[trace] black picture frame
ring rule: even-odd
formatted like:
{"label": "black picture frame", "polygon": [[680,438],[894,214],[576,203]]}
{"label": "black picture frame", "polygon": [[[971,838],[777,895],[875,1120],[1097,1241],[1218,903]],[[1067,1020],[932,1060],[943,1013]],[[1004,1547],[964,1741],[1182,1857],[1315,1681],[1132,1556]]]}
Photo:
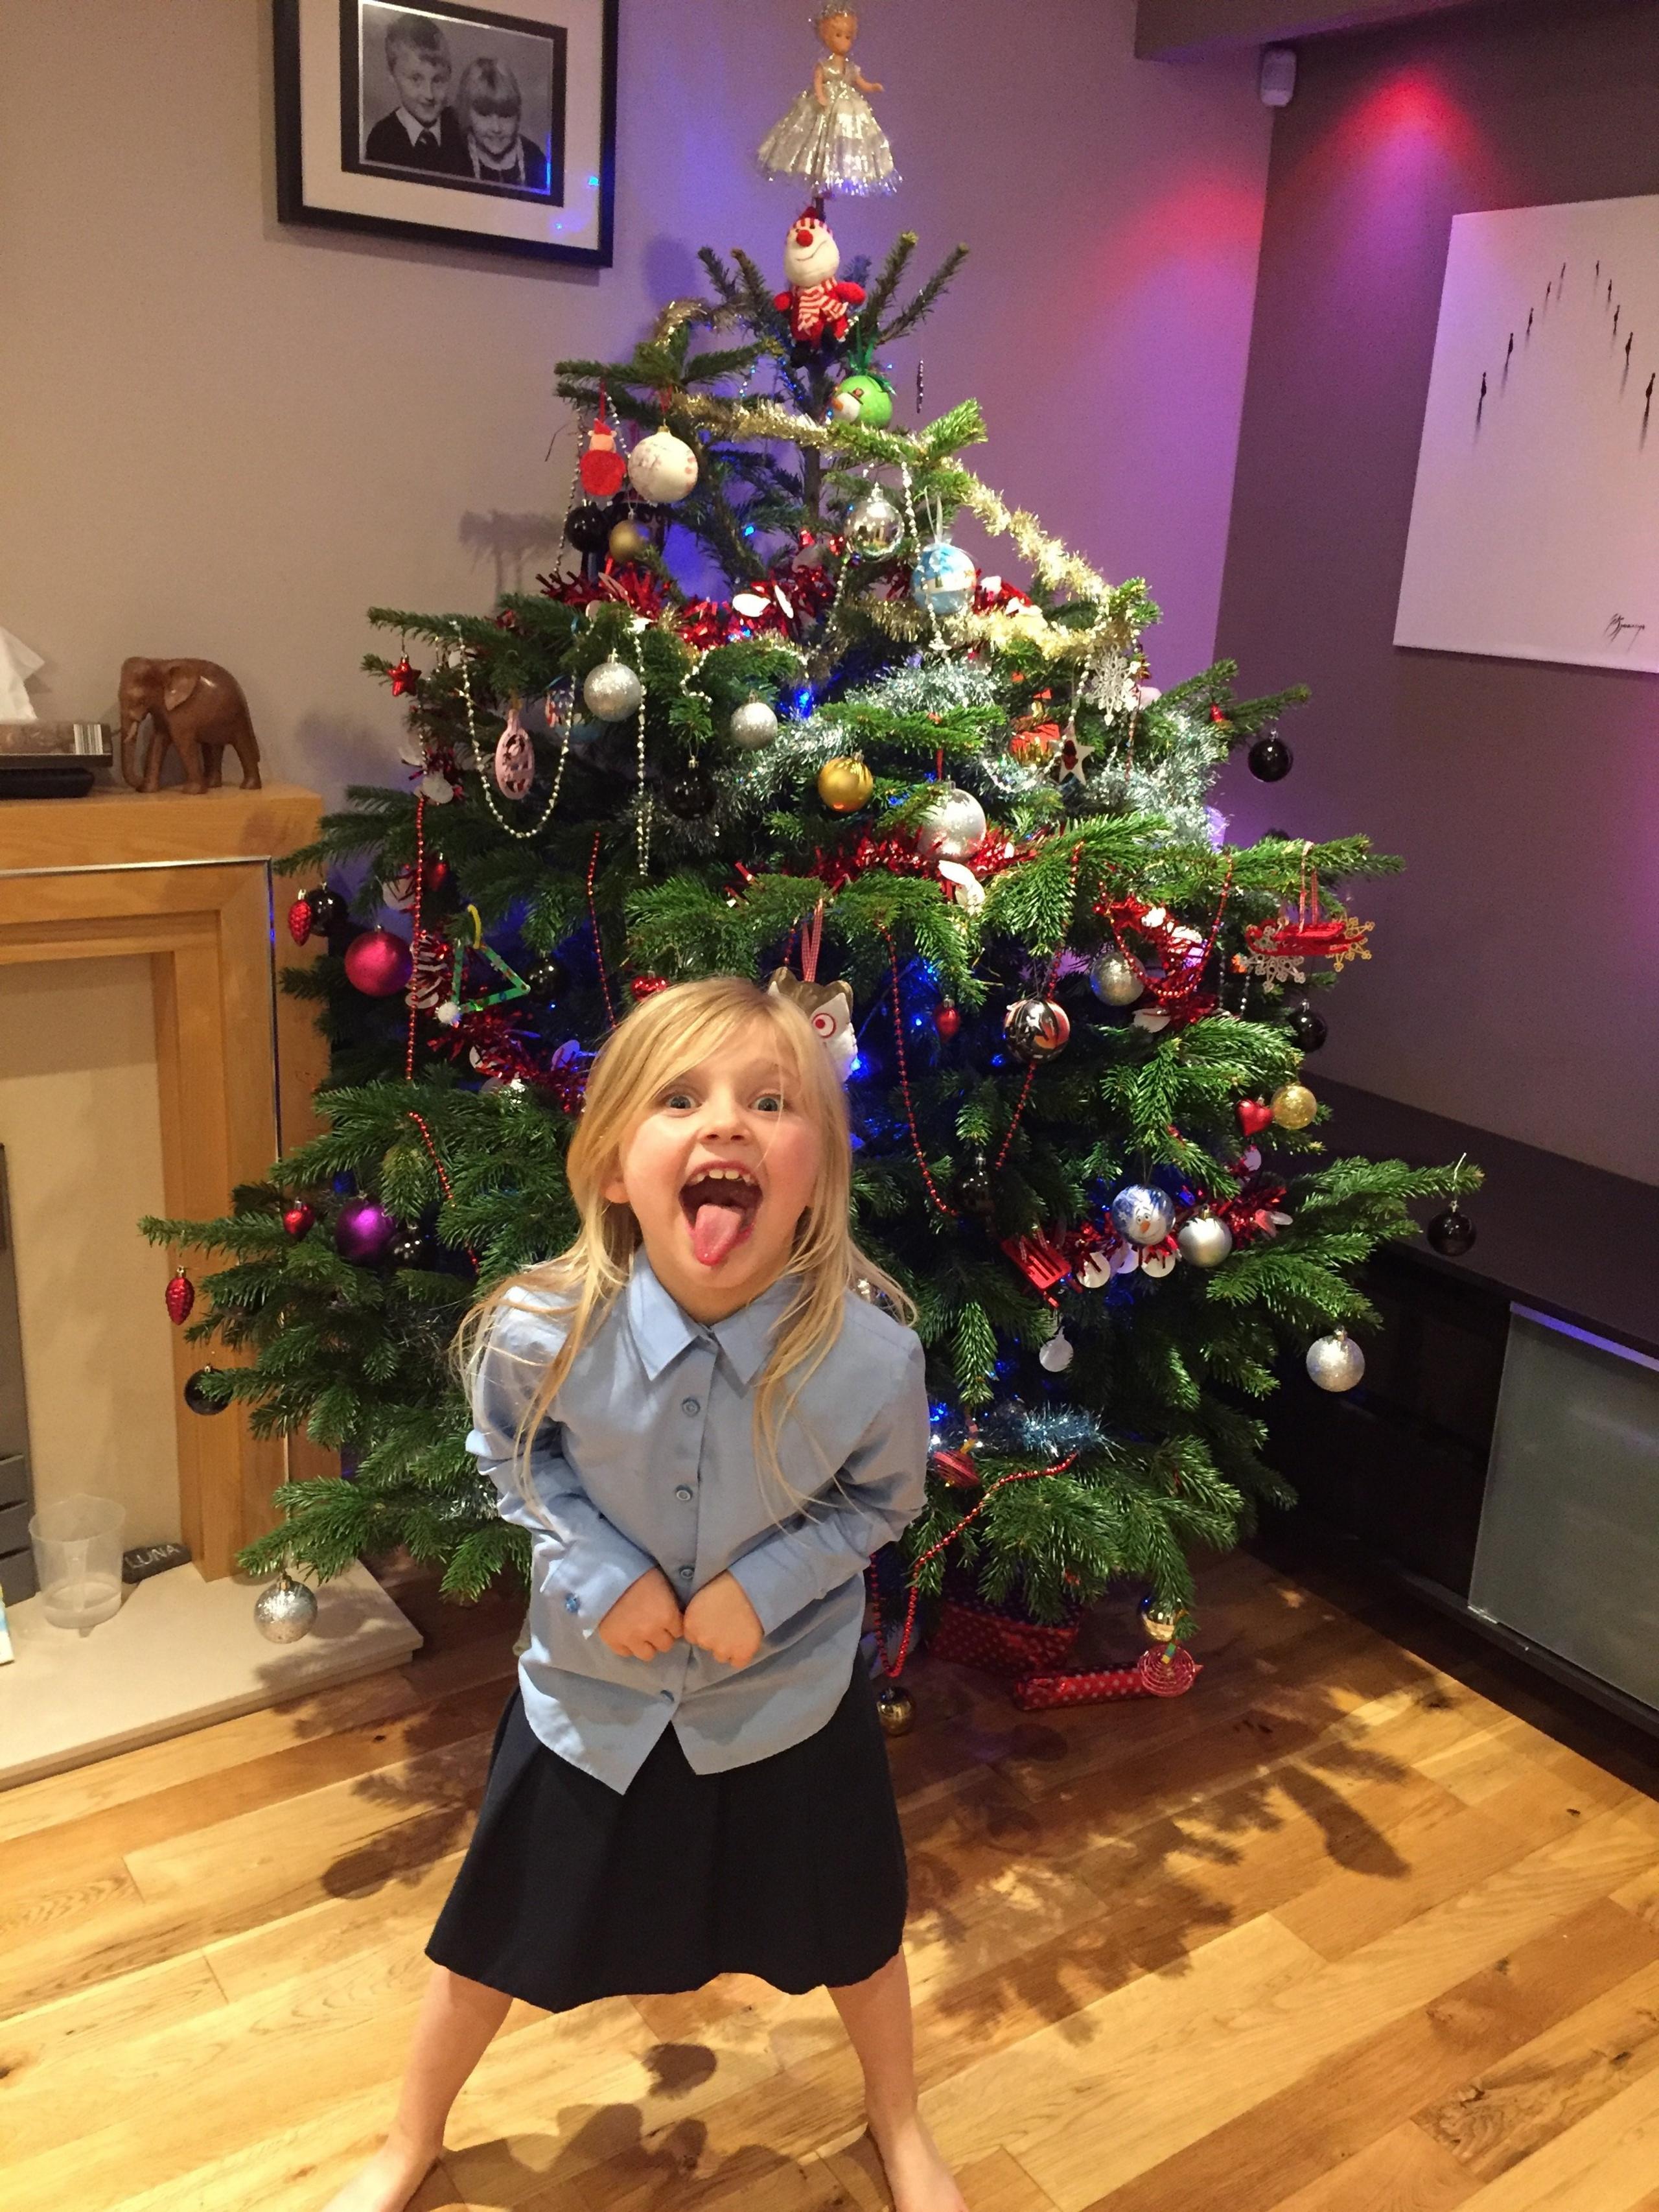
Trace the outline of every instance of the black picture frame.
{"label": "black picture frame", "polygon": [[[480,39],[511,37],[522,54],[534,40],[546,49],[551,107],[543,184],[479,184],[465,173],[419,174],[364,157],[359,64],[363,11],[386,14],[386,0],[328,0],[329,52],[321,52],[322,0],[273,0],[276,205],[279,221],[578,266],[607,268],[613,263],[618,0],[570,0],[592,15],[597,26],[597,99],[573,121],[569,112],[568,26],[556,21],[514,13],[513,6],[485,8],[461,0],[413,0],[406,11]],[[338,124],[325,144],[306,143],[303,125],[309,70],[338,83]],[[580,192],[591,211],[586,237],[574,243],[553,234],[562,224],[570,191]],[[423,221],[422,201],[440,188],[451,220]],[[349,199],[355,188],[366,188],[375,209],[331,204],[331,195]],[[586,145],[597,164],[581,180],[572,143]],[[537,235],[524,234],[526,222],[545,210],[550,221]],[[468,222],[453,219],[457,203],[465,203]]]}

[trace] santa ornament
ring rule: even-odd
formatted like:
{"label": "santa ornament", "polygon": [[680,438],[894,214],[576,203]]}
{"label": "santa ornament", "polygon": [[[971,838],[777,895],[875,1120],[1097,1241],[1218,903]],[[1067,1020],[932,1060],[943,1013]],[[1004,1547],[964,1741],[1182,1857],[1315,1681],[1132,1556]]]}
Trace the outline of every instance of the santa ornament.
{"label": "santa ornament", "polygon": [[826,337],[845,340],[852,309],[863,306],[866,295],[862,286],[848,282],[837,282],[841,249],[821,214],[810,207],[793,225],[785,247],[784,269],[789,289],[775,295],[774,307],[789,316],[792,332],[799,344],[821,344]]}
{"label": "santa ornament", "polygon": [[621,490],[628,475],[627,463],[617,449],[615,433],[601,416],[593,422],[578,470],[582,489],[594,499],[609,499]]}

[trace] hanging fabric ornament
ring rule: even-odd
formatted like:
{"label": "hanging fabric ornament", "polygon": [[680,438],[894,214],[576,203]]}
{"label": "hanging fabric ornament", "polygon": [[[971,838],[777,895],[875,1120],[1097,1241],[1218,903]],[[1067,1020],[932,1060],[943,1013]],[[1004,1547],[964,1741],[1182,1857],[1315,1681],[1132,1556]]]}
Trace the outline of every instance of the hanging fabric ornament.
{"label": "hanging fabric ornament", "polygon": [[853,1024],[854,999],[851,984],[843,980],[821,983],[816,974],[821,949],[824,907],[822,899],[801,930],[801,975],[799,978],[786,966],[778,967],[768,979],[768,990],[799,1007],[827,1050],[843,1082],[849,1076],[858,1052],[857,1036]]}
{"label": "hanging fabric ornament", "polygon": [[673,505],[687,497],[698,482],[699,463],[695,449],[665,426],[638,442],[627,461],[628,477],[637,494],[653,505]]}
{"label": "hanging fabric ornament", "polygon": [[165,1302],[169,1317],[175,1325],[182,1326],[188,1320],[195,1302],[195,1289],[182,1263],[166,1285]]}
{"label": "hanging fabric ornament", "polygon": [[589,671],[583,683],[583,700],[589,712],[599,721],[611,723],[621,722],[636,713],[643,701],[644,690],[639,673],[614,653]]}
{"label": "hanging fabric ornament", "polygon": [[1095,996],[1106,1005],[1119,1007],[1131,1006],[1143,995],[1143,983],[1133,965],[1116,951],[1108,948],[1097,954],[1090,969],[1090,986]]}
{"label": "hanging fabric ornament", "polygon": [[344,957],[345,972],[353,987],[368,997],[386,998],[401,994],[410,978],[411,963],[409,945],[403,939],[389,932],[377,929],[362,933],[353,940]]}
{"label": "hanging fabric ornament", "polygon": [[883,487],[878,483],[856,501],[846,518],[846,537],[852,551],[868,557],[884,557],[896,550],[905,532],[902,516]]}
{"label": "hanging fabric ornament", "polygon": [[911,574],[911,596],[919,606],[936,617],[950,617],[963,613],[972,599],[977,572],[971,557],[941,534],[923,548]]}
{"label": "hanging fabric ornament", "polygon": [[970,859],[984,843],[988,827],[986,815],[978,799],[964,790],[951,787],[933,799],[917,823],[915,835],[917,849],[929,862],[942,859],[960,861]]}
{"label": "hanging fabric ornament", "polygon": [[1148,1247],[1161,1243],[1169,1237],[1175,1218],[1175,1207],[1168,1194],[1155,1187],[1141,1185],[1126,1186],[1114,1199],[1110,1209],[1114,1224],[1121,1234],[1136,1246]]}
{"label": "hanging fabric ornament", "polygon": [[[578,467],[582,489],[594,500],[610,499],[621,490],[628,475],[628,467],[617,448],[616,433],[604,419],[602,411],[590,429],[586,449]],[[605,404],[602,388],[599,404],[602,410]]]}
{"label": "hanging fabric ornament", "polygon": [[1313,1342],[1304,1357],[1307,1373],[1318,1388],[1329,1393],[1342,1393],[1355,1388],[1363,1378],[1366,1365],[1361,1348],[1340,1328]]}
{"label": "hanging fabric ornament", "polygon": [[865,762],[854,757],[840,757],[826,761],[819,770],[816,781],[817,792],[823,803],[836,814],[857,811],[867,804],[873,793],[873,776]]}
{"label": "hanging fabric ornament", "polygon": [[1072,1364],[1075,1353],[1075,1348],[1066,1335],[1062,1326],[1042,1346],[1038,1355],[1040,1364],[1049,1373],[1062,1373]]}
{"label": "hanging fabric ornament", "polygon": [[1310,1125],[1318,1113],[1318,1102],[1311,1090],[1298,1081],[1282,1085],[1273,1093],[1271,1107],[1272,1120],[1279,1127],[1293,1130],[1299,1130]]}
{"label": "hanging fabric ornament", "polygon": [[530,736],[521,722],[520,701],[511,701],[504,728],[495,748],[493,767],[495,781],[503,796],[517,801],[528,796],[534,781],[535,760]]}
{"label": "hanging fabric ornament", "polygon": [[1011,1052],[1019,1060],[1029,1062],[1051,1060],[1064,1048],[1070,1037],[1070,1021],[1063,1008],[1056,1001],[1038,998],[1018,1000],[1009,1007],[1004,1024],[1005,1036]]}
{"label": "hanging fabric ornament", "polygon": [[302,946],[307,942],[315,926],[315,919],[310,902],[303,896],[294,901],[288,911],[287,924],[291,939],[296,945]]}
{"label": "hanging fabric ornament", "polygon": [[779,727],[778,717],[772,707],[757,698],[752,698],[734,710],[729,721],[727,733],[732,743],[742,750],[758,750],[770,744],[776,738]]}
{"label": "hanging fabric ornament", "polygon": [[864,287],[851,281],[838,281],[840,247],[820,212],[810,206],[790,228],[784,252],[784,270],[788,289],[774,296],[774,307],[789,316],[791,333],[799,346],[821,345],[827,338],[838,343],[845,338],[852,309],[865,305]]}
{"label": "hanging fabric ornament", "polygon": [[1207,1269],[1219,1266],[1231,1253],[1234,1239],[1227,1224],[1206,1208],[1190,1216],[1176,1233],[1176,1242],[1182,1257],[1194,1266]]}

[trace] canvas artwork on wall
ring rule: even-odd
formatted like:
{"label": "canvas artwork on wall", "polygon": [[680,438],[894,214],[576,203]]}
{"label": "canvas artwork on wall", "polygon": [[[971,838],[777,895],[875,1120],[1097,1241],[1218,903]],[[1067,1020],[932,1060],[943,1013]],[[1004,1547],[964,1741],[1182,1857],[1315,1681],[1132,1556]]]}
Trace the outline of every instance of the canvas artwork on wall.
{"label": "canvas artwork on wall", "polygon": [[1453,221],[1395,636],[1398,646],[1659,672],[1659,195],[1458,216]]}

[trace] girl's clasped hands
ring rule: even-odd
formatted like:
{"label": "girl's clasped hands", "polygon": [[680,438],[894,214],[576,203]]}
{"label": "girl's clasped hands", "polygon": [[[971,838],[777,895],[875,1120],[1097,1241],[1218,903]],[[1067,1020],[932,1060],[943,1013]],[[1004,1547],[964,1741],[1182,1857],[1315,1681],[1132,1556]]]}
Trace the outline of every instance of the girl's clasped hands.
{"label": "girl's clasped hands", "polygon": [[696,1593],[682,1612],[670,1583],[660,1569],[653,1567],[633,1583],[606,1613],[596,1632],[610,1650],[620,1656],[646,1660],[665,1652],[682,1638],[726,1665],[741,1669],[753,1660],[763,1638],[763,1627],[745,1592],[730,1572],[720,1574]]}

